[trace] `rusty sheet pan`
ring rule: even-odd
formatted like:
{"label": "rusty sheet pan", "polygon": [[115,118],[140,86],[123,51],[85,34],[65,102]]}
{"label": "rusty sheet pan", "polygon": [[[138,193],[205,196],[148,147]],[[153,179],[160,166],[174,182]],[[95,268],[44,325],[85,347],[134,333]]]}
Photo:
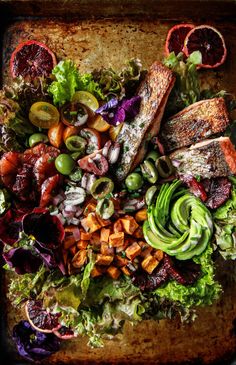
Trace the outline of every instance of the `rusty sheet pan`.
{"label": "rusty sheet pan", "polygon": [[[97,68],[110,66],[118,70],[123,67],[126,60],[135,57],[141,58],[144,67],[148,67],[153,61],[162,59],[165,36],[170,26],[180,21],[192,21],[198,24],[206,22],[216,26],[224,35],[228,50],[227,62],[218,70],[202,72],[202,82],[206,85],[210,84],[217,89],[224,89],[236,95],[236,21],[233,16],[236,12],[236,7],[234,1],[119,1],[27,1],[0,1],[2,76],[3,83],[9,83],[9,56],[18,43],[30,39],[35,39],[47,44],[56,54],[58,59],[69,58],[75,61],[83,73]],[[135,327],[126,324],[124,333],[112,341],[106,341],[104,347],[99,349],[88,348],[86,337],[63,342],[62,350],[46,360],[44,364],[158,364],[162,365],[173,364],[230,364],[236,353],[236,282],[232,280],[233,265],[219,260],[218,265],[218,276],[224,287],[225,293],[215,305],[197,310],[198,317],[194,323],[182,325],[178,320],[144,321]],[[6,299],[7,283],[7,274],[2,272],[1,311],[1,344],[0,353],[5,364],[23,364],[16,354],[10,338],[11,328],[23,315],[15,310]]]}

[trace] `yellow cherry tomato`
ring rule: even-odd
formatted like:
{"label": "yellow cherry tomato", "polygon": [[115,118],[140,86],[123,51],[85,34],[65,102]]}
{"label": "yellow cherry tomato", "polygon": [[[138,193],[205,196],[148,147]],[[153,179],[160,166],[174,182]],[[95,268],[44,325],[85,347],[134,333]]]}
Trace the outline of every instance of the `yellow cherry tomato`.
{"label": "yellow cherry tomato", "polygon": [[109,130],[109,135],[112,141],[115,142],[123,126],[123,123],[122,123],[117,126],[111,126]]}
{"label": "yellow cherry tomato", "polygon": [[110,127],[110,125],[101,117],[103,116],[98,115],[93,118],[90,119],[87,123],[87,125],[91,128],[93,128],[100,132],[104,132],[108,130]]}
{"label": "yellow cherry tomato", "polygon": [[76,91],[72,99],[72,103],[75,102],[81,103],[93,111],[97,110],[99,108],[99,104],[97,98],[96,100],[95,96],[90,93],[86,91]]}
{"label": "yellow cherry tomato", "polygon": [[59,124],[60,115],[59,112],[55,106],[49,103],[45,102],[35,102],[31,107],[29,113],[29,119],[32,124],[36,126],[44,129],[48,129]]}

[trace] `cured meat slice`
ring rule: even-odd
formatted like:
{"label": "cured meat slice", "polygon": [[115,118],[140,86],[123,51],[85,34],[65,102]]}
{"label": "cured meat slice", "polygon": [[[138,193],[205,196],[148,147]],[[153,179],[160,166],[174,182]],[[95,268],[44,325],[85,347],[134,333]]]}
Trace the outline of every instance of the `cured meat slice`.
{"label": "cured meat slice", "polygon": [[198,143],[194,145],[189,148],[178,150],[172,153],[170,157],[173,161],[176,167],[177,171],[179,175],[188,175],[197,176],[203,178],[208,178],[232,175],[236,174],[236,151],[233,144],[228,137],[219,137],[219,138],[207,140]]}
{"label": "cured meat slice", "polygon": [[204,100],[194,103],[172,117],[162,124],[160,132],[160,139],[164,146],[166,153],[182,147],[188,146],[201,140],[211,137],[211,136],[224,131],[229,123],[229,119],[227,109],[223,98],[214,98],[212,99]]}
{"label": "cured meat slice", "polygon": [[115,172],[116,176],[118,180],[123,180],[132,168],[133,163],[139,153],[139,160],[140,162],[146,153],[145,144],[149,140],[147,133],[148,131],[156,134],[158,133],[165,106],[170,92],[174,84],[175,78],[174,73],[165,66],[158,62],[155,62],[151,67],[146,77],[140,86],[138,94],[142,98],[139,113],[132,122],[125,123],[121,131],[118,136],[117,140],[122,146],[121,156],[119,166]]}

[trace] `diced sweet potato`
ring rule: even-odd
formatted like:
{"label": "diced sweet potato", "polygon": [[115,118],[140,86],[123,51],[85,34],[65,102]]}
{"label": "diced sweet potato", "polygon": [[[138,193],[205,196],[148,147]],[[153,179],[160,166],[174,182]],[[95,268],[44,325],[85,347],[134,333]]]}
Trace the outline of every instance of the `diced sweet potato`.
{"label": "diced sweet potato", "polygon": [[133,237],[140,239],[142,239],[144,237],[142,227],[139,226],[134,232],[133,235]]}
{"label": "diced sweet potato", "polygon": [[95,212],[96,208],[96,203],[89,202],[86,206],[83,212],[84,217],[85,216],[88,216],[90,213]]}
{"label": "diced sweet potato", "polygon": [[97,220],[99,223],[101,227],[105,227],[111,224],[111,222],[112,221],[103,219],[98,215],[96,215]]}
{"label": "diced sweet potato", "polygon": [[123,257],[119,255],[116,255],[115,258],[115,263],[117,267],[122,267],[127,265],[128,261],[128,259]]}
{"label": "diced sweet potato", "polygon": [[78,249],[83,250],[85,250],[87,248],[89,241],[85,240],[79,240],[76,245]]}
{"label": "diced sweet potato", "polygon": [[136,222],[142,222],[146,220],[147,220],[147,210],[148,209],[144,208],[140,210],[135,214],[135,218]]}
{"label": "diced sweet potato", "polygon": [[74,257],[73,256],[72,263],[73,267],[78,268],[80,268],[86,263],[87,259],[87,251],[85,250],[82,250],[78,251]]}
{"label": "diced sweet potato", "polygon": [[98,254],[97,253],[96,262],[98,265],[102,265],[109,266],[113,260],[114,258],[115,257],[111,255],[107,255]]}
{"label": "diced sweet potato", "polygon": [[102,254],[105,255],[114,255],[114,247],[109,247],[108,243],[104,242],[101,242],[101,249],[100,249]]}
{"label": "diced sweet potato", "polygon": [[129,270],[126,266],[122,267],[121,268],[122,271],[125,275],[130,276],[131,274]]}
{"label": "diced sweet potato", "polygon": [[68,250],[68,249],[76,243],[76,241],[73,235],[69,235],[67,236],[66,236],[63,243],[64,249]]}
{"label": "diced sweet potato", "polygon": [[116,252],[118,253],[126,250],[127,247],[131,245],[130,239],[126,239],[125,238],[124,243],[122,246],[116,247]]}
{"label": "diced sweet potato", "polygon": [[119,277],[121,273],[119,269],[114,266],[110,266],[107,270],[107,272],[111,278],[115,280],[119,278],[117,277]]}
{"label": "diced sweet potato", "polygon": [[134,217],[126,215],[121,220],[123,227],[124,230],[126,234],[132,235],[136,230],[139,227],[137,223],[134,218]]}
{"label": "diced sweet potato", "polygon": [[80,230],[80,236],[81,240],[89,241],[91,237],[91,233],[84,232],[83,230]]}
{"label": "diced sweet potato", "polygon": [[63,261],[65,265],[66,265],[68,257],[68,250],[64,250],[64,248],[62,251]]}
{"label": "diced sweet potato", "polygon": [[121,219],[119,219],[114,223],[113,227],[114,233],[123,232],[123,227]]}
{"label": "diced sweet potato", "polygon": [[107,242],[108,244],[109,240],[109,237],[111,233],[111,232],[110,228],[102,228],[100,234],[100,238],[101,242]]}
{"label": "diced sweet potato", "polygon": [[77,249],[76,245],[74,245],[70,247],[69,250],[74,257],[75,253],[76,255]]}
{"label": "diced sweet potato", "polygon": [[100,237],[100,233],[97,231],[91,234],[90,243],[94,249],[96,249],[100,248],[101,244]]}
{"label": "diced sweet potato", "polygon": [[101,226],[97,219],[95,214],[94,213],[90,213],[86,218],[82,219],[81,224],[85,231],[89,233],[92,233],[100,229],[101,227]]}
{"label": "diced sweet potato", "polygon": [[139,246],[137,242],[135,242],[125,250],[126,256],[132,261],[136,256],[140,255],[141,251],[141,247]]}
{"label": "diced sweet potato", "polygon": [[159,263],[156,258],[150,255],[148,256],[143,260],[141,264],[143,269],[150,274],[151,274],[158,265]]}
{"label": "diced sweet potato", "polygon": [[102,271],[96,266],[95,265],[91,272],[91,276],[92,278],[97,277],[102,275]]}
{"label": "diced sweet potato", "polygon": [[151,246],[149,246],[143,249],[142,250],[141,254],[139,255],[144,258],[150,255],[153,249]]}
{"label": "diced sweet potato", "polygon": [[164,256],[164,252],[163,251],[158,249],[159,250],[155,250],[154,253],[154,257],[159,261],[161,261],[162,260]]}
{"label": "diced sweet potato", "polygon": [[114,233],[110,235],[109,240],[109,245],[113,247],[119,247],[124,245],[124,232],[117,232],[119,233]]}

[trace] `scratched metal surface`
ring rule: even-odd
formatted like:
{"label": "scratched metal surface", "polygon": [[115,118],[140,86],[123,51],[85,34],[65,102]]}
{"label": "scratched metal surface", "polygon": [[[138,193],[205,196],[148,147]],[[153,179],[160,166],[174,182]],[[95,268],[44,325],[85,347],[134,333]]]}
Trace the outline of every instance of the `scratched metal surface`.
{"label": "scratched metal surface", "polygon": [[[80,338],[63,343],[62,350],[47,360],[45,364],[145,364],[182,364],[186,363],[207,364],[217,363],[226,365],[235,352],[236,344],[236,325],[235,321],[236,313],[236,282],[232,280],[233,266],[220,260],[218,264],[219,280],[223,283],[225,293],[215,305],[197,310],[198,318],[194,323],[184,326],[177,320],[172,321],[164,320],[158,322],[150,321],[145,321],[134,327],[126,324],[124,333],[118,336],[112,341],[105,342],[105,346],[100,349],[92,349],[86,346],[87,338]],[[66,20],[52,19],[21,19],[10,23],[5,29],[3,39],[3,79],[5,83],[9,83],[9,58],[12,51],[19,42],[29,39],[36,39],[45,43],[55,52],[59,60],[66,57],[73,59],[78,65],[82,72],[89,72],[95,68],[111,66],[118,70],[124,65],[125,61],[133,57],[141,58],[144,67],[148,67],[152,62],[163,58],[163,46],[168,28],[177,21],[163,20],[158,17],[153,18],[132,14],[132,16],[95,19]],[[202,83],[207,86],[211,84],[217,89],[225,89],[236,94],[236,38],[235,25],[231,20],[223,19],[216,16],[216,25],[224,34],[228,48],[228,57],[225,65],[215,71],[203,71],[202,76]],[[18,312],[7,302],[6,297],[2,301],[2,310],[5,326],[1,335],[6,339],[5,346],[8,350],[8,359],[15,358],[14,363],[21,363],[15,356],[10,338],[10,334],[13,324],[22,317],[22,312]],[[3,275],[3,287],[7,288],[7,278]],[[206,22],[204,13],[203,19],[197,18],[197,23]],[[171,14],[170,19],[176,18]]]}

